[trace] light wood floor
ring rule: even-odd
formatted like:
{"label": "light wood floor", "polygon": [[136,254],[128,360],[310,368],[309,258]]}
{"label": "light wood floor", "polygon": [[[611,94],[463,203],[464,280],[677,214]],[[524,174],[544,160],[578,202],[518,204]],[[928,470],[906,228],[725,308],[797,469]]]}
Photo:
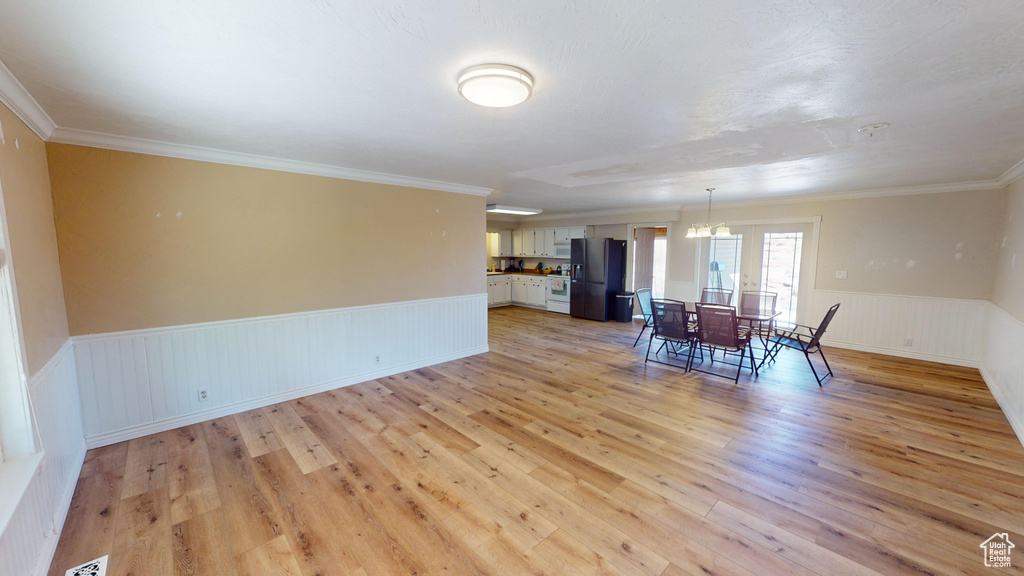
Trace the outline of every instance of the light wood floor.
{"label": "light wood floor", "polygon": [[50,574],[110,553],[110,574],[292,575],[593,574],[613,575],[752,574],[994,574],[982,565],[981,541],[1006,531],[1018,547],[1012,574],[1024,574],[1024,450],[975,370],[840,350],[828,350],[837,375],[818,388],[802,356],[791,350],[754,380],[744,377],[739,382],[643,363],[644,347],[630,348],[638,326],[585,321],[517,307],[490,311],[490,353],[89,451]]}

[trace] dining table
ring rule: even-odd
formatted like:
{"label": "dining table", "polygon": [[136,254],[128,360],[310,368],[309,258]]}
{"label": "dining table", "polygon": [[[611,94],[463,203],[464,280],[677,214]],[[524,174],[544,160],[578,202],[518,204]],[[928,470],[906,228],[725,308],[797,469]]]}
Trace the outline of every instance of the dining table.
{"label": "dining table", "polygon": [[[774,328],[775,321],[782,313],[781,311],[765,309],[744,308],[746,309],[736,309],[736,317],[741,325],[748,325],[756,334],[763,347],[763,354],[757,366],[759,370],[767,361],[771,361],[774,357],[773,353],[778,344],[774,344],[769,338]],[[685,304],[688,317],[696,323],[696,307],[699,303],[673,300],[668,300]]]}

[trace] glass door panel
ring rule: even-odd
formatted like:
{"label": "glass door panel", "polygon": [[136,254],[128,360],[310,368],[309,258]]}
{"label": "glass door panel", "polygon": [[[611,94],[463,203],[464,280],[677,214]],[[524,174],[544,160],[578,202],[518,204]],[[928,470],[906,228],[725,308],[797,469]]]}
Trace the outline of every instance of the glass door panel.
{"label": "glass door panel", "polygon": [[730,226],[733,233],[730,237],[712,237],[701,241],[701,287],[722,288],[733,291],[731,305],[738,306],[742,291],[763,291],[777,293],[776,309],[782,313],[778,319],[790,322],[800,322],[810,304],[808,297],[801,298],[801,286],[809,295],[811,270],[805,257],[812,231],[812,223],[740,225]]}

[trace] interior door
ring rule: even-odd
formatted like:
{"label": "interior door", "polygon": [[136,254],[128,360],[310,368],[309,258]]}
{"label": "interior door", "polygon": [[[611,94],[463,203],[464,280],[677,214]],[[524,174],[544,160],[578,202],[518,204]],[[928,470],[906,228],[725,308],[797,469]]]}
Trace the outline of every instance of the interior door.
{"label": "interior door", "polygon": [[777,293],[776,309],[781,312],[779,320],[790,322],[806,323],[806,314],[810,308],[811,280],[812,274],[811,265],[812,259],[807,257],[814,225],[807,223],[765,224],[730,226],[732,236],[721,238],[714,237],[701,240],[701,286],[726,288],[733,291],[731,306],[738,306],[742,291],[764,291]]}

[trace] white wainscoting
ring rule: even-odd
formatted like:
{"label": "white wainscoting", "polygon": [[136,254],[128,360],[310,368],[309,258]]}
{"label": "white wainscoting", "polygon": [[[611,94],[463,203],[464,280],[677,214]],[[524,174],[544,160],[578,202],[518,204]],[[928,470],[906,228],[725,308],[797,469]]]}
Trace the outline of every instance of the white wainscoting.
{"label": "white wainscoting", "polygon": [[46,575],[64,522],[85,456],[85,447],[76,370],[72,345],[70,341],[29,381],[29,391],[43,456],[6,529],[0,538],[0,574]]}
{"label": "white wainscoting", "polygon": [[[822,341],[827,345],[977,368],[981,362],[983,343],[991,303],[984,300],[955,299],[815,290],[809,324],[816,325],[835,302],[841,305]],[[904,345],[907,337],[912,338],[912,346]]]}
{"label": "white wainscoting", "polygon": [[1024,323],[998,306],[990,303],[988,309],[989,315],[980,370],[986,383],[1020,440],[1024,444],[1024,353]]}
{"label": "white wainscoting", "polygon": [[[74,348],[82,400],[82,413],[86,440],[90,449],[343,386],[488,351],[487,340],[487,294],[471,295],[154,329],[74,337]],[[201,403],[197,395],[200,388],[208,391],[210,399]]]}

